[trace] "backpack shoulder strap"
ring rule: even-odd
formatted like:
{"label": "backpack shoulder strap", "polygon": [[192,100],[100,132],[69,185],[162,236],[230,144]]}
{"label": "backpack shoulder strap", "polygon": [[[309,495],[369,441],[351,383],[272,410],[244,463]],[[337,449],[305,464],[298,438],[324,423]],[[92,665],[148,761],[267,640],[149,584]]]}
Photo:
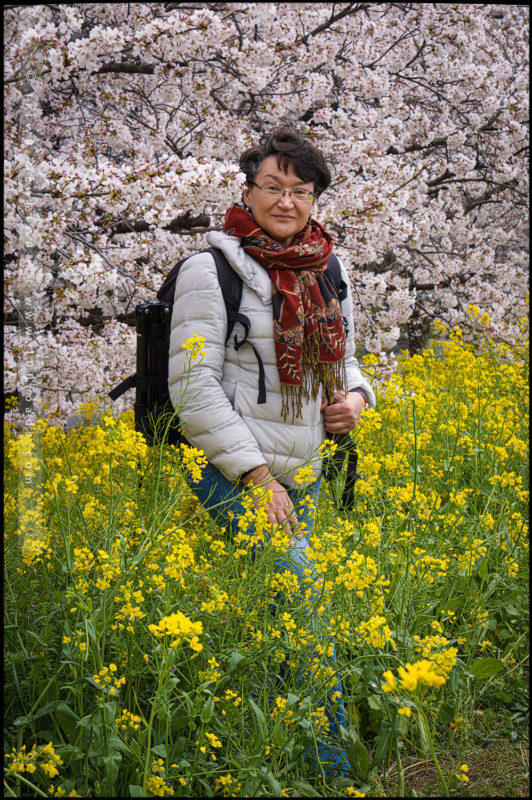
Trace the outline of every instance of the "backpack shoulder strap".
{"label": "backpack shoulder strap", "polygon": [[327,267],[325,272],[332,282],[336,291],[339,300],[342,301],[347,297],[347,285],[342,277],[340,262],[334,253],[331,253]]}
{"label": "backpack shoulder strap", "polygon": [[227,330],[225,344],[229,341],[235,323],[239,322],[244,328],[244,337],[239,341],[235,333],[234,340],[234,348],[238,351],[242,345],[249,344],[252,348],[257,360],[259,372],[259,389],[257,403],[263,405],[266,401],[266,390],[264,365],[260,354],[252,342],[248,340],[251,324],[249,318],[239,311],[241,301],[243,284],[240,277],[231,266],[222,251],[215,248],[210,248],[217,267],[218,278],[224,299],[227,315]]}
{"label": "backpack shoulder strap", "polygon": [[248,318],[238,313],[242,296],[242,280],[232,267],[222,251],[217,248],[212,247],[205,251],[211,253],[215,261],[218,278],[225,304],[227,316],[227,329],[225,343],[229,341],[235,322],[240,321],[246,327],[246,336],[249,331],[250,324]]}
{"label": "backpack shoulder strap", "polygon": [[[242,281],[240,277],[234,270],[221,250],[213,246],[201,252],[210,253],[214,259],[217,271],[218,280],[222,291],[227,314],[228,328],[227,326],[226,343],[228,341],[235,323],[237,319],[242,293]],[[174,304],[175,284],[179,272],[183,264],[191,256],[188,256],[177,263],[167,275],[157,294],[157,300]]]}
{"label": "backpack shoulder strap", "polygon": [[186,259],[181,259],[170,271],[167,275],[163,283],[157,292],[156,296],[159,301],[174,304],[175,283],[180,269]]}

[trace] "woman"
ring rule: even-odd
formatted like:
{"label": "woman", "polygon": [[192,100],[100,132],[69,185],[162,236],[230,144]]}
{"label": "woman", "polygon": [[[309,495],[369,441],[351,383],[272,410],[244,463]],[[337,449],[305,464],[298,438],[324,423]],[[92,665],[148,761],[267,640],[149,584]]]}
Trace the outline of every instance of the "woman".
{"label": "woman", "polygon": [[[333,247],[332,236],[311,217],[318,197],[330,185],[331,175],[321,152],[310,142],[289,127],[275,129],[240,157],[240,166],[246,177],[242,205],[234,205],[227,211],[222,231],[208,234],[209,245],[220,249],[244,282],[240,310],[250,321],[249,347],[234,348],[233,338],[225,345],[227,321],[213,257],[207,253],[195,254],[183,264],[177,279],[170,346],[169,378],[170,396],[175,406],[182,397],[179,414],[189,443],[203,450],[208,461],[200,482],[190,487],[218,521],[234,536],[238,517],[243,490],[253,484],[272,490],[266,511],[269,522],[283,525],[290,536],[290,552],[275,565],[280,570],[289,568],[302,578],[304,568],[309,566],[305,554],[313,522],[313,510],[303,503],[303,495],[313,494],[317,506],[322,462],[318,449],[327,435],[346,433],[356,426],[365,405],[376,405],[372,388],[362,376],[354,352],[351,290],[340,305],[328,276],[323,276]],[[196,332],[205,337],[205,357],[189,371],[183,343]],[[310,462],[315,479],[301,491],[294,480],[299,469]],[[266,401],[258,404],[259,355],[265,368]],[[335,722],[346,723],[340,703]],[[342,277],[349,288],[349,279],[342,265]]]}

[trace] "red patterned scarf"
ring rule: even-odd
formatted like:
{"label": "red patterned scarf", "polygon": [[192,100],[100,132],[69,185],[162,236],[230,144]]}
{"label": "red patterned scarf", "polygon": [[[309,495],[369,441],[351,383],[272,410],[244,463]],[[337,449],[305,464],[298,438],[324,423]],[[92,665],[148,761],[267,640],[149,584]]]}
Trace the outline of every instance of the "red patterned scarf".
{"label": "red patterned scarf", "polygon": [[292,416],[302,416],[302,397],[316,399],[322,385],[325,391],[330,403],[335,391],[346,391],[346,379],[344,359],[346,348],[345,332],[341,307],[332,283],[324,273],[333,247],[332,236],[313,219],[295,237],[291,245],[285,248],[258,226],[250,212],[239,206],[232,206],[226,213],[223,228],[224,233],[241,238],[245,251],[268,270],[273,285],[272,294],[275,349],[282,390],[282,416],[286,421],[291,401]]}

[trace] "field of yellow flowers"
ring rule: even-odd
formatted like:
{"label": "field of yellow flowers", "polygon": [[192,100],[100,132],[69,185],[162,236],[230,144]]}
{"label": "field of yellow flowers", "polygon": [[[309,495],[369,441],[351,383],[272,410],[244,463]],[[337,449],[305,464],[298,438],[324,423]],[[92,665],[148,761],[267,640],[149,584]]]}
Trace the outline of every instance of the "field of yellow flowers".
{"label": "field of yellow flowers", "polygon": [[[355,434],[359,459],[354,508],[340,511],[341,477],[323,485],[309,552],[318,580],[273,573],[272,563],[287,542],[275,534],[253,560],[252,504],[236,541],[230,541],[201,508],[182,477],[183,466],[200,472],[203,456],[192,448],[149,447],[135,429],[131,412],[115,418],[111,411],[93,409],[95,423],[68,432],[42,420],[25,433],[5,423],[5,750],[4,795],[9,796],[411,796],[405,758],[414,756],[434,762],[443,795],[466,794],[470,768],[463,760],[464,745],[473,741],[478,713],[501,717],[516,734],[526,723],[528,704],[528,350],[524,326],[521,346],[496,343],[480,333],[474,345],[464,342],[459,330],[435,340],[421,355],[401,355],[397,371],[378,388],[378,409],[367,411]],[[352,771],[332,782],[310,768],[307,757],[328,724],[318,700],[332,675],[327,653],[334,640],[348,720],[344,741]],[[310,643],[318,657],[302,679],[297,677],[297,664]],[[276,614],[273,598],[302,599]],[[286,666],[284,682],[271,681],[280,663]],[[315,613],[308,599],[315,589],[321,597]],[[376,369],[372,356],[364,360],[369,377]],[[321,632],[313,622],[328,607]]]}

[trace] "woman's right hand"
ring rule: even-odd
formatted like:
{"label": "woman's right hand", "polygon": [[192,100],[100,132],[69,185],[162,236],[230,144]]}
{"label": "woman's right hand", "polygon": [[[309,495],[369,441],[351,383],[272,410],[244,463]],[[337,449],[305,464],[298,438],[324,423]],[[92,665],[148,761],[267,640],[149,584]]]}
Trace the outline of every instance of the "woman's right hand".
{"label": "woman's right hand", "polygon": [[292,502],[285,488],[274,478],[266,464],[262,464],[249,472],[240,481],[246,486],[253,482],[253,486],[272,491],[272,497],[266,506],[260,499],[254,500],[255,507],[265,507],[268,520],[271,524],[279,524],[284,527],[288,535],[295,534],[296,538],[301,539],[304,535],[299,529],[299,522]]}

